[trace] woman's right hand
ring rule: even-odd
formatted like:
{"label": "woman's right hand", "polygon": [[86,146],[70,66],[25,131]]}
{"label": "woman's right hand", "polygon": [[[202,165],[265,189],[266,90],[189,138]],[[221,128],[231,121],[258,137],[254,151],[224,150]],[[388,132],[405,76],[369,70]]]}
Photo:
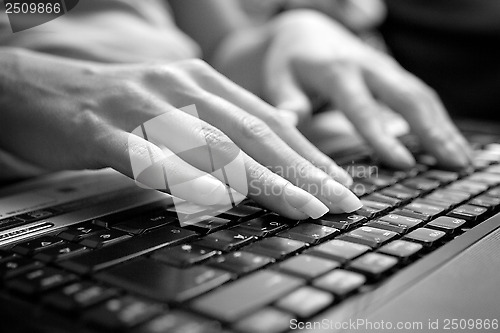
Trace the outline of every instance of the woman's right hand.
{"label": "woman's right hand", "polygon": [[[96,168],[111,167],[147,186],[172,192],[182,199],[201,204],[219,204],[227,195],[227,189],[223,182],[268,208],[292,219],[317,218],[329,211],[337,213],[353,211],[361,207],[360,201],[342,184],[349,185],[351,178],[328,157],[320,152],[293,127],[279,117],[279,111],[230,81],[199,59],[165,64],[129,65],[98,65],[93,63],[72,61],[20,50],[2,49],[0,53],[0,130],[0,148],[20,159],[50,170]],[[242,167],[240,174],[225,174],[220,168],[239,160]]]}

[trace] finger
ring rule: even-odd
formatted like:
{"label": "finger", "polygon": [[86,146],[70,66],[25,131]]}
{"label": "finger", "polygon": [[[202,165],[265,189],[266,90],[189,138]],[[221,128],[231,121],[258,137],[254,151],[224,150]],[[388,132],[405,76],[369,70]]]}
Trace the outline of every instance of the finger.
{"label": "finger", "polygon": [[106,139],[98,144],[97,158],[102,166],[109,166],[135,180],[143,186],[168,192],[180,198],[197,204],[206,206],[228,204],[226,186],[212,176],[186,163],[172,154],[168,155],[157,146],[138,135],[115,129],[110,129]]}
{"label": "finger", "polygon": [[342,110],[366,141],[387,164],[397,168],[408,168],[414,165],[414,159],[408,150],[395,138],[385,131],[384,125],[377,117],[379,110],[379,106],[377,102],[373,97],[367,87],[359,71],[353,68],[345,66],[341,69],[335,69],[335,74],[329,75],[327,81],[327,89],[329,88],[334,101],[341,111]]}
{"label": "finger", "polygon": [[471,150],[466,141],[452,122],[437,95],[428,87],[412,76],[378,75],[371,73],[366,76],[370,86],[383,102],[405,117],[413,131],[418,135],[425,149],[436,157],[441,165],[453,168],[462,168],[469,164],[471,156]]}
{"label": "finger", "polygon": [[146,138],[156,145],[162,144],[166,146],[177,156],[193,167],[208,173],[242,194],[247,195],[259,203],[285,216],[296,219],[317,218],[325,214],[329,209],[312,195],[286,181],[252,159],[242,151],[221,131],[207,123],[191,115],[194,110],[183,108],[183,112],[168,112],[148,121],[143,124]]}
{"label": "finger", "polygon": [[296,80],[291,68],[285,61],[274,59],[275,56],[272,51],[265,62],[264,76],[265,94],[268,101],[278,109],[285,110],[295,113],[299,123],[310,117],[312,113],[312,108],[310,100]]}
{"label": "finger", "polygon": [[[238,86],[222,75],[216,74],[211,81],[203,86],[203,88],[228,101],[265,122],[289,147],[318,168],[322,170],[335,180],[348,187],[352,184],[352,178],[330,158],[324,154],[300,133],[296,128],[286,121],[282,121],[282,111],[276,109],[253,94]],[[218,119],[226,119],[227,115],[218,115],[214,113],[211,118]],[[276,117],[277,110],[280,116]],[[217,108],[212,108],[214,112]]]}
{"label": "finger", "polygon": [[251,115],[220,97],[213,95],[204,97],[203,102],[198,103],[198,110],[205,120],[224,131],[227,136],[259,163],[266,166],[272,170],[290,181],[295,185],[307,190],[318,198],[331,209],[339,208],[346,212],[351,212],[360,208],[362,204],[357,197],[345,187],[335,181],[327,174],[306,160],[289,146],[260,119]]}

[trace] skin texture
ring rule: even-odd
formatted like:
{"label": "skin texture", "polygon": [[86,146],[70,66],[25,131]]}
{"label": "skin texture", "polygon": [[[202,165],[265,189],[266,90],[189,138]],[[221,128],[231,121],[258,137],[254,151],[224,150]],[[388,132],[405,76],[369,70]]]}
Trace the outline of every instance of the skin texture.
{"label": "skin texture", "polygon": [[[342,26],[319,12],[307,10],[295,10],[281,15],[269,23],[267,28],[242,30],[227,38],[216,56],[215,66],[223,73],[248,89],[263,97],[278,108],[292,112],[302,122],[313,113],[310,96],[315,96],[329,102],[344,113],[360,133],[386,163],[397,168],[409,168],[415,163],[414,159],[399,141],[387,133],[377,117],[377,112],[382,107],[388,107],[402,115],[408,122],[411,128],[420,138],[425,149],[436,157],[443,166],[451,168],[462,168],[470,163],[470,149],[465,140],[453,124],[437,95],[431,88],[403,68],[390,57],[364,44]],[[261,68],[261,73],[251,74],[249,68]],[[241,63],[252,64],[246,66]]]}
{"label": "skin texture", "polygon": [[[349,185],[351,179],[332,160],[320,152],[291,125],[289,114],[305,120],[312,112],[309,96],[318,96],[330,102],[345,113],[359,131],[388,164],[404,168],[412,165],[413,159],[396,139],[386,134],[376,115],[379,105],[384,104],[403,115],[429,151],[449,167],[463,167],[468,161],[467,145],[450,120],[435,93],[389,58],[369,48],[328,16],[309,10],[287,11],[263,26],[254,27],[232,0],[171,0],[171,5],[177,27],[171,22],[152,28],[145,16],[134,14],[133,10],[112,12],[131,19],[126,33],[122,33],[119,26],[108,26],[103,38],[112,36],[113,43],[122,42],[120,51],[101,40],[97,52],[89,53],[102,31],[91,29],[110,22],[105,15],[96,15],[91,6],[77,19],[54,20],[63,35],[27,33],[23,35],[24,47],[29,47],[31,40],[37,50],[80,60],[67,60],[7,49],[2,50],[0,70],[0,149],[19,161],[50,170],[111,167],[131,177],[135,176],[130,164],[130,152],[139,159],[148,159],[167,168],[175,177],[174,183],[213,172],[212,168],[191,153],[177,159],[169,157],[183,151],[172,138],[149,142],[130,132],[146,121],[165,113],[164,132],[171,133],[178,129],[179,141],[206,142],[224,162],[242,152],[249,189],[261,189],[248,194],[256,201],[286,216],[297,219],[324,214],[325,209],[335,213],[359,209],[360,201],[341,184]],[[178,37],[181,30],[193,40],[206,60],[229,78],[224,77],[202,60],[176,60],[196,56],[188,51],[168,57],[175,45],[165,44],[157,56],[141,54],[129,36],[141,35],[141,44],[155,45],[163,34],[169,32]],[[149,187],[161,169],[152,167],[149,174],[141,171],[140,180]],[[192,104],[196,105],[203,126],[193,126],[199,119],[179,109]],[[220,175],[214,173],[210,179],[214,191],[222,191]],[[205,184],[197,189],[207,197],[214,193]],[[85,32],[80,40],[71,37],[84,26]],[[184,44],[186,38],[175,38],[168,41]],[[161,26],[165,28],[157,35],[153,33]],[[234,82],[252,91],[255,95],[243,89]],[[87,18],[94,24],[85,25]],[[271,105],[256,96],[264,97]]]}
{"label": "skin texture", "polygon": [[[148,173],[153,174],[164,167],[173,178],[166,189],[181,182],[211,173],[210,183],[197,184],[195,188],[209,196],[225,189],[220,182],[224,180],[220,174],[212,173],[212,166],[196,154],[185,154],[180,158],[167,158],[169,152],[181,157],[182,144],[187,141],[209,145],[217,162],[224,164],[241,154],[244,164],[250,197],[269,208],[291,218],[319,217],[329,210],[337,212],[358,209],[360,204],[353,194],[332,177],[346,183],[350,178],[333,161],[318,151],[292,126],[280,121],[274,108],[222,76],[201,60],[189,60],[161,65],[100,65],[88,62],[66,60],[24,51],[4,49],[0,57],[2,64],[2,114],[0,146],[21,160],[52,170],[111,167],[130,177],[136,176],[131,167],[131,153],[137,159],[151,159],[154,165],[138,179],[149,187],[156,187]],[[163,132],[150,142],[130,132],[143,123],[163,114]],[[199,115],[199,119],[177,108],[195,103]],[[311,188],[314,184],[318,190],[312,195],[296,186]],[[308,160],[316,161],[316,166]]]}

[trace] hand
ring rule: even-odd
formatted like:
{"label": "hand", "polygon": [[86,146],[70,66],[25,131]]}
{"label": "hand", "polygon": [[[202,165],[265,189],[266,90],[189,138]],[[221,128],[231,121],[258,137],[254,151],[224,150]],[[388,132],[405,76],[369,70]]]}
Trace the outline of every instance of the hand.
{"label": "hand", "polygon": [[466,166],[470,161],[470,150],[469,146],[453,124],[435,92],[416,77],[405,70],[390,57],[367,46],[341,26],[322,14],[311,11],[297,10],[280,15],[272,25],[271,40],[264,61],[264,93],[269,101],[279,109],[290,110],[303,119],[312,113],[309,95],[317,95],[328,100],[345,114],[364,138],[385,162],[395,167],[402,168],[411,167],[415,162],[412,156],[402,144],[384,130],[384,125],[377,117],[377,112],[383,104],[400,113],[408,122],[411,128],[419,137],[425,149],[434,155],[442,165],[455,168]]}
{"label": "hand", "polygon": [[[18,158],[50,170],[111,167],[151,188],[162,188],[168,191],[177,184],[185,182],[191,184],[175,193],[183,199],[202,204],[216,204],[227,195],[227,187],[220,182],[225,179],[214,165],[225,165],[240,156],[245,170],[233,190],[248,189],[248,196],[265,206],[292,219],[318,218],[329,210],[333,212],[353,211],[361,207],[361,202],[351,192],[332,177],[345,184],[350,182],[350,177],[330,159],[321,153],[294,128],[281,122],[275,109],[221,75],[200,60],[192,60],[162,65],[98,65],[93,63],[70,61],[23,51],[0,50],[0,89],[5,91],[0,100],[2,111],[0,125],[0,147]],[[185,152],[188,144],[209,149],[213,158],[210,164],[202,155],[207,151]],[[151,119],[160,119],[160,123],[148,130],[148,141],[140,127]],[[195,104],[199,119],[186,110],[178,107]],[[132,162],[151,166],[137,173]],[[166,184],[158,184],[158,175]]]}
{"label": "hand", "polygon": [[372,0],[368,1],[364,0],[286,0],[286,7],[292,9],[307,8],[317,10],[331,17],[344,25],[354,31],[361,31],[370,29],[375,27],[385,19],[386,13],[386,8],[384,2],[380,0]]}

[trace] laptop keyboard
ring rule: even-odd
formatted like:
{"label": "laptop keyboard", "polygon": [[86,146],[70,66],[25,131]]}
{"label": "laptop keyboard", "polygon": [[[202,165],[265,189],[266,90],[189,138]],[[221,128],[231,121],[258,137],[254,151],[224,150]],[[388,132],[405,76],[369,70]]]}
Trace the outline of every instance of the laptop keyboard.
{"label": "laptop keyboard", "polygon": [[[465,171],[457,172],[435,169],[428,156],[419,156],[420,164],[408,172],[379,168],[355,177],[352,189],[362,200],[365,207],[351,214],[328,214],[317,220],[292,221],[265,210],[248,200],[221,214],[181,228],[174,209],[162,201],[82,222],[54,233],[19,243],[0,250],[0,295],[21,300],[48,311],[62,314],[78,326],[92,331],[171,332],[288,332],[291,319],[305,320],[380,282],[472,228],[500,210],[500,145],[490,144],[476,149],[474,166]],[[0,220],[0,230],[60,214],[65,210],[64,205]],[[370,160],[344,165],[349,170],[369,170]]]}

